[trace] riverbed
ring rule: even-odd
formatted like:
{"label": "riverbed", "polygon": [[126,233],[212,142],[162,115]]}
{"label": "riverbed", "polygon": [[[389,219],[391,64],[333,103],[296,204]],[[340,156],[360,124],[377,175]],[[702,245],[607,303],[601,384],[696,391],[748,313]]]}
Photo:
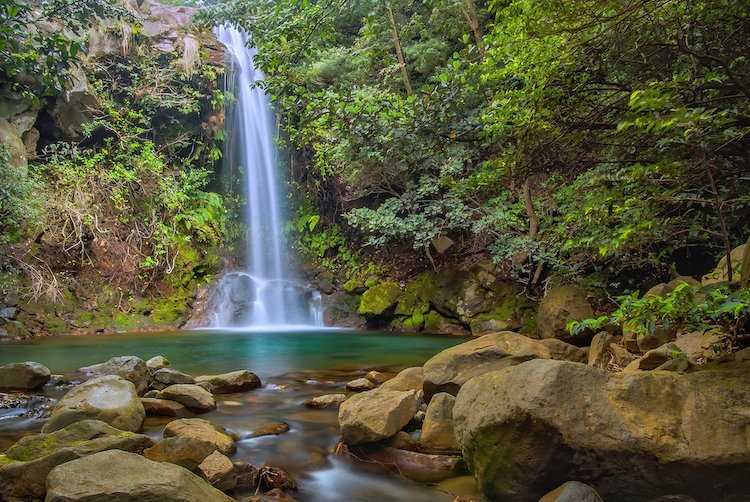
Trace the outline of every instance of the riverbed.
{"label": "riverbed", "polygon": [[[59,337],[0,345],[0,364],[22,361],[37,361],[62,374],[121,355],[135,355],[145,360],[156,355],[166,355],[173,368],[194,375],[220,373],[247,368],[262,377],[263,387],[243,394],[217,395],[217,409],[200,417],[224,426],[241,436],[234,460],[243,460],[258,466],[267,463],[285,468],[295,477],[299,485],[297,500],[319,502],[347,501],[358,502],[415,501],[437,502],[454,498],[431,487],[415,483],[385,472],[380,467],[356,464],[331,454],[338,440],[337,410],[312,410],[304,407],[304,402],[314,396],[344,391],[345,383],[374,369],[394,373],[403,368],[422,364],[439,351],[462,342],[464,338],[327,330],[254,332],[238,331],[188,331],[157,333]],[[0,410],[0,452],[21,436],[41,429],[43,418],[15,409]],[[290,431],[276,436],[249,438],[253,430],[271,422],[284,422],[290,425]],[[160,439],[165,418],[148,417],[143,432]],[[67,389],[45,387],[46,396],[57,398]]]}

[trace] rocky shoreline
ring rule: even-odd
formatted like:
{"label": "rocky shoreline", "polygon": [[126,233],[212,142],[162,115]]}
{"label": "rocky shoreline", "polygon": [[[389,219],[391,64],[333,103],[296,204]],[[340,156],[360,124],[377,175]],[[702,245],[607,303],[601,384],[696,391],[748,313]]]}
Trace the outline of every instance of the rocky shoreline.
{"label": "rocky shoreline", "polygon": [[[416,482],[430,484],[460,500],[541,500],[545,502],[570,500],[741,501],[748,494],[744,475],[750,471],[750,446],[744,439],[750,424],[750,358],[745,350],[706,358],[706,351],[690,353],[687,364],[650,364],[655,348],[645,352],[604,331],[594,336],[591,347],[579,347],[557,339],[534,339],[506,330],[486,335],[441,351],[422,365],[394,373],[371,371],[346,383],[345,392],[317,395],[299,406],[322,410],[337,410],[341,443],[330,453],[362,465],[375,465]],[[206,500],[294,500],[296,483],[282,467],[233,461],[238,434],[197,416],[216,408],[216,395],[250,392],[261,387],[261,380],[249,370],[195,377],[172,368],[162,355],[145,361],[131,355],[82,368],[71,377],[55,375],[38,363],[26,362],[0,366],[0,387],[15,393],[5,394],[9,407],[47,385],[73,385],[51,409],[41,433],[24,436],[0,455],[0,500],[12,502],[23,500],[69,501],[105,498],[116,501],[152,497],[165,501]],[[146,416],[160,416],[167,422],[157,440],[140,432]],[[284,434],[290,427],[281,421],[256,428],[249,437]],[[601,363],[621,355],[625,350],[630,362],[624,366]]]}

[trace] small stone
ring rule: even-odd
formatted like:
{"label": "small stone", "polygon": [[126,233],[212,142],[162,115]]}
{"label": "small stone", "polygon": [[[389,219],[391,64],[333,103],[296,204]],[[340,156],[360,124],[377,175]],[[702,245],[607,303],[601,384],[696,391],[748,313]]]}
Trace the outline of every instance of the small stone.
{"label": "small stone", "polygon": [[372,381],[366,378],[361,378],[348,382],[346,385],[346,389],[351,391],[358,392],[362,392],[374,389],[376,386]]}
{"label": "small stone", "polygon": [[590,366],[605,369],[609,361],[609,347],[611,344],[616,342],[616,337],[606,332],[599,332],[593,338],[588,353],[588,359],[587,364]]}
{"label": "small stone", "polygon": [[275,488],[262,494],[252,496],[242,502],[297,502],[297,500],[292,497],[282,490],[277,488]]}
{"label": "small stone", "polygon": [[156,399],[158,395],[159,391],[157,390],[150,390],[144,394],[142,398]]}
{"label": "small stone", "polygon": [[640,352],[646,352],[657,348],[673,340],[674,340],[677,330],[676,328],[665,326],[657,325],[653,331],[647,334],[637,335],[636,340]]}
{"label": "small stone", "polygon": [[417,482],[428,483],[436,483],[456,476],[462,473],[462,458],[457,455],[448,455],[428,454],[389,447],[378,448],[374,447],[355,449],[357,455],[369,460],[379,463],[402,476]]}
{"label": "small stone", "polygon": [[233,489],[237,486],[237,478],[234,472],[234,466],[229,458],[217,451],[215,451],[206,457],[197,467],[198,474],[216,488],[223,491],[227,491]]}
{"label": "small stone", "polygon": [[296,490],[296,483],[288,472],[281,468],[273,466],[263,465],[259,471],[259,486],[262,491],[269,491],[274,489],[285,490]]}
{"label": "small stone", "polygon": [[151,382],[151,387],[154,389],[161,390],[171,385],[182,384],[194,384],[195,380],[192,376],[171,368],[163,368],[153,372]]}
{"label": "small stone", "polygon": [[264,436],[275,435],[279,435],[287,432],[291,429],[288,424],[283,422],[275,422],[273,423],[264,424],[253,430],[248,436],[248,438],[255,438]]}
{"label": "small stone", "polygon": [[574,481],[570,481],[565,483],[556,489],[548,493],[541,498],[538,502],[604,502],[593,487],[580,482]]}
{"label": "small stone", "polygon": [[238,461],[233,463],[236,480],[236,488],[240,490],[255,491],[258,485],[259,479],[259,470],[248,462]]}
{"label": "small stone", "polygon": [[170,362],[165,356],[160,355],[150,358],[147,362],[146,360],[146,365],[149,370],[155,371],[160,369],[165,368],[170,366]]}
{"label": "small stone", "polygon": [[679,373],[684,373],[692,369],[694,365],[686,358],[673,358],[675,359],[670,359],[656,368],[655,370],[660,371],[673,371]]}
{"label": "small stone", "polygon": [[192,413],[183,405],[177,402],[163,399],[149,398],[143,397],[141,401],[144,407],[147,416],[161,416],[182,418],[192,416]]}
{"label": "small stone", "polygon": [[312,408],[319,409],[339,407],[341,403],[345,401],[347,397],[345,394],[329,394],[315,397],[305,402],[305,406]]}
{"label": "small stone", "polygon": [[212,394],[205,389],[197,385],[189,384],[176,384],[168,387],[159,392],[158,399],[165,399],[175,401],[182,404],[193,411],[204,412],[210,411],[216,408],[216,403]]}
{"label": "small stone", "polygon": [[372,382],[377,385],[383,384],[385,382],[390,379],[390,376],[384,373],[377,371],[371,371],[367,373],[366,378]]}
{"label": "small stone", "polygon": [[193,470],[217,449],[216,444],[190,437],[168,437],[160,441],[153,446],[144,450],[143,455],[150,460],[162,462],[168,462]]}
{"label": "small stone", "polygon": [[8,320],[14,320],[16,316],[17,310],[15,307],[7,307],[3,308],[0,308],[0,318]]}
{"label": "small stone", "polygon": [[681,352],[678,347],[670,343],[648,351],[641,357],[635,360],[626,366],[624,370],[629,372],[634,371],[647,371],[656,369],[671,359],[675,358],[681,354]]}
{"label": "small stone", "polygon": [[164,437],[188,437],[209,442],[215,445],[218,450],[224,454],[228,455],[234,453],[236,450],[234,439],[224,428],[216,425],[206,420],[195,418],[190,419],[180,419],[172,421],[166,425],[163,433]]}
{"label": "small stone", "polygon": [[257,375],[247,370],[239,370],[223,374],[198,376],[195,380],[197,384],[214,394],[226,394],[242,392],[261,387],[261,380]]}

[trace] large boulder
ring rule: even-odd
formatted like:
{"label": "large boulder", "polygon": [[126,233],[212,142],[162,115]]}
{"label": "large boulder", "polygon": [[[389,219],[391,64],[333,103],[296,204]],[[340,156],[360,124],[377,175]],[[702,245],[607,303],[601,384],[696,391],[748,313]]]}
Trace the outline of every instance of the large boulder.
{"label": "large boulder", "polygon": [[214,394],[223,394],[243,392],[261,387],[261,381],[257,375],[247,370],[238,370],[232,372],[216,375],[208,375],[200,376],[195,379],[197,384]]}
{"label": "large boulder", "polygon": [[34,500],[43,499],[45,492],[45,480],[50,471],[58,465],[102,451],[114,449],[129,451],[137,453],[152,445],[153,441],[148,436],[120,431],[98,420],[83,420],[69,425],[63,429],[47,434],[35,434],[23,437],[0,456],[0,499],[9,501]]}
{"label": "large boulder", "polygon": [[46,502],[143,502],[148,501],[171,502],[229,502],[233,500],[186,469],[170,463],[152,461],[136,454],[113,450],[99,453],[64,464],[53,469],[47,480],[47,493]]}
{"label": "large boulder", "polygon": [[440,352],[425,363],[423,371],[424,381],[423,387],[426,399],[439,392],[446,392],[455,396],[460,387],[471,378],[492,371],[519,364],[532,359],[553,359],[586,362],[588,354],[585,350],[555,339],[535,340],[513,332],[503,332],[483,336]]}
{"label": "large boulder", "polygon": [[5,389],[11,389],[34,390],[43,386],[51,379],[51,373],[48,368],[39,363],[33,362],[24,362],[22,363],[13,363],[0,366],[0,388]]}
{"label": "large boulder", "polygon": [[576,286],[568,285],[552,287],[541,301],[538,308],[537,319],[537,328],[539,337],[543,339],[556,338],[568,341],[576,341],[567,330],[567,322],[572,321],[578,321],[593,317],[594,312],[588,300],[586,291]]}
{"label": "large boulder", "polygon": [[158,393],[157,398],[159,399],[175,401],[183,405],[192,410],[200,412],[206,412],[216,408],[216,403],[212,394],[201,386],[190,384],[177,384],[167,387]]}
{"label": "large boulder", "polygon": [[[719,283],[728,282],[727,263],[726,254],[722,257],[713,271],[703,276],[701,282],[702,286],[707,286]],[[742,265],[747,244],[743,244],[733,249],[730,254],[732,264],[733,272],[732,282],[739,282],[742,274]]]}
{"label": "large boulder", "polygon": [[115,375],[107,375],[90,380],[75,387],[62,397],[54,409],[49,419],[43,428],[43,432],[51,432],[62,428],[76,421],[86,419],[98,419],[122,430],[136,432],[140,430],[145,416],[145,410],[138,396],[134,384]]}
{"label": "large boulder", "polygon": [[236,451],[235,441],[231,434],[223,428],[212,423],[206,420],[194,418],[195,419],[181,419],[175,420],[166,425],[163,433],[164,437],[184,437],[212,443],[221,453],[229,455]]}
{"label": "large boulder", "polygon": [[139,395],[141,395],[148,389],[148,379],[149,373],[145,362],[141,359],[135,356],[121,356],[114,357],[103,363],[97,364],[79,369],[80,372],[90,378],[94,378],[107,375],[116,375],[133,383]]}
{"label": "large boulder", "polygon": [[744,440],[750,427],[750,367],[741,364],[730,368],[700,371],[683,375],[663,371],[610,374],[585,365],[562,361],[534,360],[517,366],[479,376],[466,383],[457,397],[453,415],[458,442],[485,495],[492,500],[536,500],[551,488],[571,479],[592,484],[606,501],[648,500],[677,493],[687,493],[701,500],[727,501],[742,500],[747,494],[747,476],[750,472],[750,442]]}
{"label": "large boulder", "polygon": [[413,391],[401,391],[382,389],[376,389],[351,396],[340,406],[338,418],[342,437],[345,443],[352,445],[374,442],[391,437],[407,425],[417,411],[417,393]]}

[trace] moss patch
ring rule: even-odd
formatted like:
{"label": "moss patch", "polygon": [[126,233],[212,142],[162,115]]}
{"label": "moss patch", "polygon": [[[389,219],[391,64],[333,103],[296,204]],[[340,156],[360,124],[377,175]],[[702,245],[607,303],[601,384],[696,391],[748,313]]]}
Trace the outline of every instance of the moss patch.
{"label": "moss patch", "polygon": [[411,316],[418,314],[426,314],[429,310],[429,298],[435,288],[435,283],[431,274],[427,273],[423,273],[407,284],[398,302],[395,313],[398,315]]}
{"label": "moss patch", "polygon": [[368,289],[362,296],[359,307],[358,312],[365,315],[381,315],[392,306],[396,304],[401,294],[400,286],[394,281],[385,281]]}

